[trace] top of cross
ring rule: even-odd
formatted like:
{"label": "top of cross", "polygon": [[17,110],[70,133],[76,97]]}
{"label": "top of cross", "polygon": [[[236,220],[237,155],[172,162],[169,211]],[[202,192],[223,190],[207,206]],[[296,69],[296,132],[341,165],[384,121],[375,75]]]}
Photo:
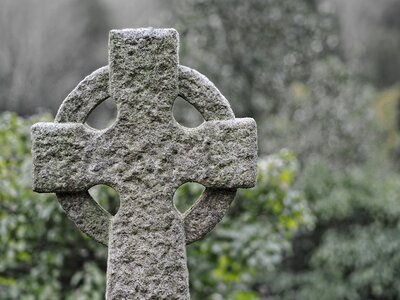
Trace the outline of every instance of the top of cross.
{"label": "top of cross", "polygon": [[170,112],[174,101],[178,94],[178,41],[177,32],[172,29],[157,30],[153,29],[142,29],[138,30],[114,30],[110,32],[110,43],[109,47],[110,71],[109,83],[111,96],[120,107],[120,113],[119,122],[136,123],[159,126],[161,122],[166,126],[171,123]]}

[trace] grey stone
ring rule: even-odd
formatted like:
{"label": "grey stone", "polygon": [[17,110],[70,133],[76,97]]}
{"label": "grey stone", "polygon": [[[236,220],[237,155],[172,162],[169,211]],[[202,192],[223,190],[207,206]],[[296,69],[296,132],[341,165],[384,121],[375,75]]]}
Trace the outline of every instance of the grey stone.
{"label": "grey stone", "polygon": [[[255,183],[257,154],[256,125],[252,118],[235,119],[228,102],[217,89],[206,77],[191,69],[178,64],[178,33],[173,29],[157,29],[148,28],[116,30],[110,31],[109,52],[109,66],[101,68],[87,77],[70,93],[61,106],[54,123],[39,123],[32,126],[33,187],[36,192],[56,192],[60,203],[68,215],[82,231],[101,243],[108,246],[107,299],[189,299],[188,274],[186,263],[185,245],[200,239],[211,230],[224,216],[238,188],[252,187]],[[92,110],[110,96],[117,103],[118,115],[116,122],[106,130],[96,130],[86,125],[85,121]],[[175,190],[182,184],[191,181],[201,183],[207,188],[198,201],[184,214],[178,213],[172,201]],[[202,114],[206,122],[196,128],[189,129],[177,124],[172,115],[172,106],[178,95],[188,101]],[[116,215],[112,216],[95,202],[88,193],[88,189],[97,184],[106,184],[116,189],[120,194],[120,207]]]}

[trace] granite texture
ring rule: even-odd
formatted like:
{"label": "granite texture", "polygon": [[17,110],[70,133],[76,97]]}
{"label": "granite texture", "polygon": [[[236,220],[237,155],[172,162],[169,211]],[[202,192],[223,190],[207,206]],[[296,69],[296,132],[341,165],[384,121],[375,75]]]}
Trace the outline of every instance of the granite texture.
{"label": "granite texture", "polygon": [[[36,192],[56,192],[60,203],[68,215],[82,231],[101,243],[109,246],[106,299],[189,299],[188,274],[186,263],[185,245],[202,238],[222,219],[239,187],[246,188],[255,185],[257,152],[256,125],[252,118],[235,119],[228,102],[206,77],[191,69],[178,65],[178,34],[174,29],[118,29],[110,32],[109,51],[109,66],[101,68],[84,79],[63,102],[54,123],[39,123],[32,126],[33,187]],[[94,108],[110,96],[117,103],[118,115],[114,124],[105,130],[95,130],[84,123]],[[206,187],[205,192],[185,214],[180,214],[175,208],[172,200],[175,190],[182,184],[190,181],[201,183]],[[185,128],[178,124],[172,116],[172,105],[179,95],[199,110],[206,122],[196,128]],[[116,215],[112,216],[95,202],[88,193],[88,189],[97,184],[107,184],[120,193],[120,207]]]}

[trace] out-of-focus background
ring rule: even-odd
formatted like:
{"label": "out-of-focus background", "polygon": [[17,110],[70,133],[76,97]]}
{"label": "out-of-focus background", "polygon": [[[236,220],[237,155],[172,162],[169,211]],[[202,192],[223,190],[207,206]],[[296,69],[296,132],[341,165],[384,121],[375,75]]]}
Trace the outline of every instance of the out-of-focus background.
{"label": "out-of-focus background", "polygon": [[[193,300],[303,299],[381,299],[400,299],[400,0],[221,0],[217,1],[137,0],[0,0],[0,299],[104,299],[106,261],[107,249],[80,233],[66,217],[52,194],[36,194],[31,191],[30,127],[34,122],[52,120],[61,102],[83,77],[107,63],[108,31],[113,28],[136,27],[175,27],[180,33],[180,63],[196,69],[212,80],[230,102],[237,116],[254,117],[258,123],[260,161],[257,187],[240,191],[228,215],[207,238],[188,247],[191,294]],[[108,99],[89,116],[87,124],[95,128],[106,128],[116,117],[116,108],[112,99]],[[174,104],[174,118],[184,126],[193,127],[202,123],[202,116],[181,98]],[[89,190],[94,198],[113,214],[118,208],[118,194],[108,186],[98,186]],[[186,184],[176,191],[174,199],[177,208],[183,212],[203,190],[199,184]]]}

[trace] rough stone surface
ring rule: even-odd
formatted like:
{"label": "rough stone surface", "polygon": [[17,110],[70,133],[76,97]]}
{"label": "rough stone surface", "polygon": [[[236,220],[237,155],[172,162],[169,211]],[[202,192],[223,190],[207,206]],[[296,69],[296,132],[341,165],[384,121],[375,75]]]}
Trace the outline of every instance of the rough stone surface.
{"label": "rough stone surface", "polygon": [[[237,188],[254,186],[256,176],[256,126],[253,119],[236,119],[227,101],[210,81],[200,73],[178,64],[178,33],[172,29],[148,29],[136,29],[114,30],[110,32],[109,66],[101,68],[84,79],[64,101],[56,117],[55,123],[39,123],[32,126],[33,158],[33,188],[39,192],[56,192],[60,203],[68,215],[80,229],[96,240],[109,246],[106,299],[189,299],[188,276],[186,261],[185,245],[201,238],[213,228],[222,218],[234,197]],[[84,123],[92,110],[110,96],[117,103],[118,113],[117,121],[110,127],[104,130],[94,130]],[[172,117],[172,105],[179,95],[199,110],[206,121],[201,126],[191,129],[180,126]],[[176,210],[172,200],[175,190],[182,184],[191,181],[201,183],[207,188],[198,201],[183,215]],[[87,190],[96,184],[106,184],[116,189],[120,194],[120,208],[115,216],[111,216],[92,199]]]}

